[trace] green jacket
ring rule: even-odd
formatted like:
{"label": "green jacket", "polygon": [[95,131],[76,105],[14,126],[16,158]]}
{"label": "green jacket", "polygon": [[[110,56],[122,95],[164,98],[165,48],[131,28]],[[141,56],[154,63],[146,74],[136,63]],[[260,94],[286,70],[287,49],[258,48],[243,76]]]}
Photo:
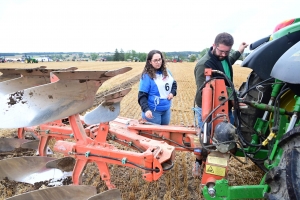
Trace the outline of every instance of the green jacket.
{"label": "green jacket", "polygon": [[[223,72],[225,74],[221,61],[215,56],[211,53],[212,49],[212,46],[209,51],[199,60],[195,67],[194,72],[197,88],[195,100],[197,106],[201,108],[202,108],[202,95],[201,91],[198,91],[199,89],[205,81],[204,70],[206,68],[210,68],[214,70],[218,70]],[[231,77],[231,81],[233,81],[232,76],[233,78],[233,72],[232,65],[241,55],[240,51],[235,51],[225,58],[227,61],[229,66]],[[226,85],[228,85],[229,86],[227,82]]]}

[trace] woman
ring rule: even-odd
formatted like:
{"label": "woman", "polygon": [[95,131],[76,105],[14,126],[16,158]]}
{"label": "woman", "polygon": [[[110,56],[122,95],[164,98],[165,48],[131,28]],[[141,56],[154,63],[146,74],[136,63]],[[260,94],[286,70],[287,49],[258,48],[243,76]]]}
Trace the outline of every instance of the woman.
{"label": "woman", "polygon": [[143,70],[140,81],[138,98],[138,102],[141,107],[142,111],[142,118],[147,120],[149,122],[162,125],[168,125],[170,121],[171,113],[171,101],[176,94],[177,84],[170,72],[165,65],[165,61],[161,52],[157,50],[151,50],[148,54],[144,70]]}

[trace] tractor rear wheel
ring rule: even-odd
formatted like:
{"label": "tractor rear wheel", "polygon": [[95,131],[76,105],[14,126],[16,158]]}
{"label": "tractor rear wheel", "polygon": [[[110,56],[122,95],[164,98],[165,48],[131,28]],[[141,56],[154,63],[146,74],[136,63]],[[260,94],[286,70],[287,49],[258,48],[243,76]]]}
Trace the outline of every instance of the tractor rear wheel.
{"label": "tractor rear wheel", "polygon": [[[246,94],[244,93],[250,88],[263,81],[253,70],[249,75],[247,79],[247,82],[244,82],[241,86],[239,90],[239,96],[245,98],[245,100],[250,101],[261,101],[261,103],[268,103],[268,102],[270,98],[272,89],[271,85],[267,85],[259,88],[259,92],[256,88],[251,90]],[[241,113],[240,113],[242,121],[241,131],[243,135],[244,138],[249,142],[251,142],[251,135],[254,133],[252,128],[254,127],[257,118],[262,118],[265,111],[250,107],[246,109],[241,109]],[[264,95],[260,96],[258,96],[262,94]]]}
{"label": "tractor rear wheel", "polygon": [[278,146],[283,149],[283,153],[279,165],[268,172],[266,176],[266,183],[270,186],[270,191],[264,195],[266,199],[273,200],[283,199],[286,200],[300,200],[300,140],[300,126],[293,129],[284,135],[280,141]]}

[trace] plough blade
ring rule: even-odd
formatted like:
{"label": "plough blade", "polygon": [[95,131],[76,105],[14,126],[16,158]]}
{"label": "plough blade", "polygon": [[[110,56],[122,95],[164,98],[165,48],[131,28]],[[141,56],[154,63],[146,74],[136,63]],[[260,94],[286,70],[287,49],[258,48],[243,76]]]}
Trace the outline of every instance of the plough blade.
{"label": "plough blade", "polygon": [[37,150],[39,145],[39,142],[41,141],[37,140],[30,140],[30,141],[23,143],[22,143],[20,147],[22,148],[31,149]]}
{"label": "plough blade", "polygon": [[55,158],[35,156],[26,156],[24,157],[19,157],[1,160],[0,163],[0,179],[4,179],[6,177],[10,180],[11,180],[33,184],[37,182],[53,179],[60,179],[64,177],[64,173],[60,170],[59,169],[55,169],[47,168],[46,165],[49,161],[51,161],[55,160]]}
{"label": "plough blade", "polygon": [[76,161],[75,158],[71,157],[65,157],[58,159],[51,161],[50,160],[47,164],[46,162],[46,167],[49,168],[56,168],[62,170],[60,171],[68,172],[73,171],[73,169],[75,165]]}
{"label": "plough blade", "polygon": [[0,69],[0,73],[2,73],[2,75],[0,77],[0,82],[5,81],[12,79],[13,79],[21,77],[21,74],[14,69],[8,68],[4,68],[6,69]]}
{"label": "plough blade", "polygon": [[120,103],[123,97],[128,94],[131,90],[131,87],[127,89],[118,91],[114,93],[109,94],[104,97],[105,100],[96,108],[90,112],[87,112],[85,116],[84,117],[84,122],[87,124],[94,124],[108,122],[115,119],[119,115],[120,111]]}
{"label": "plough blade", "polygon": [[[17,148],[18,148],[22,147],[20,148],[36,149],[38,148],[38,141],[34,141],[25,139],[9,138],[0,138],[0,152],[6,152],[13,151]],[[30,143],[28,144],[26,146],[26,143]]]}
{"label": "plough blade", "polygon": [[42,124],[64,118],[84,111],[92,106],[96,92],[103,82],[109,79],[114,75],[124,73],[132,69],[129,66],[115,71],[61,71],[51,72],[51,77],[55,82],[39,86],[33,87],[0,97],[0,112],[2,113],[0,116],[1,123],[0,128],[10,128],[27,127]]}
{"label": "plough blade", "polygon": [[17,78],[1,82],[0,83],[0,97],[17,91],[36,86],[41,85],[48,83],[50,83],[50,72],[53,71],[58,71],[56,70],[49,70],[44,68],[46,67],[40,67],[42,68],[24,69],[15,69],[15,72],[23,76]]}
{"label": "plough blade", "polygon": [[7,200],[64,200],[68,199],[75,200],[83,200],[88,198],[92,195],[96,194],[96,188],[92,186],[78,185],[71,185],[67,186],[61,186],[43,189],[38,190],[11,197],[12,198],[7,198]]}
{"label": "plough blade", "polygon": [[121,194],[120,190],[116,189],[113,189],[106,191],[92,197],[88,198],[88,200],[122,200],[121,195]]}

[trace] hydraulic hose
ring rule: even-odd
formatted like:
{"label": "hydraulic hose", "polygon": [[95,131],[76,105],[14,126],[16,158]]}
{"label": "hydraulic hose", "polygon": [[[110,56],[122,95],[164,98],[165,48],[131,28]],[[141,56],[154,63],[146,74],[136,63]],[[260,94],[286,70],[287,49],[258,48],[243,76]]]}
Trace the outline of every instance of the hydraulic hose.
{"label": "hydraulic hose", "polygon": [[[237,133],[239,137],[245,143],[249,146],[257,147],[261,147],[262,146],[261,144],[257,145],[249,143],[243,136],[240,131],[241,126],[240,121],[240,112],[237,111],[240,111],[239,107],[237,102],[238,102],[237,96],[235,90],[233,83],[229,79],[224,73],[218,70],[213,70],[211,71],[219,74],[223,76],[229,84],[233,92],[232,93],[232,94],[234,98],[235,103],[236,102],[234,105],[234,113],[233,113],[237,123]],[[226,100],[228,101],[230,97]]]}

